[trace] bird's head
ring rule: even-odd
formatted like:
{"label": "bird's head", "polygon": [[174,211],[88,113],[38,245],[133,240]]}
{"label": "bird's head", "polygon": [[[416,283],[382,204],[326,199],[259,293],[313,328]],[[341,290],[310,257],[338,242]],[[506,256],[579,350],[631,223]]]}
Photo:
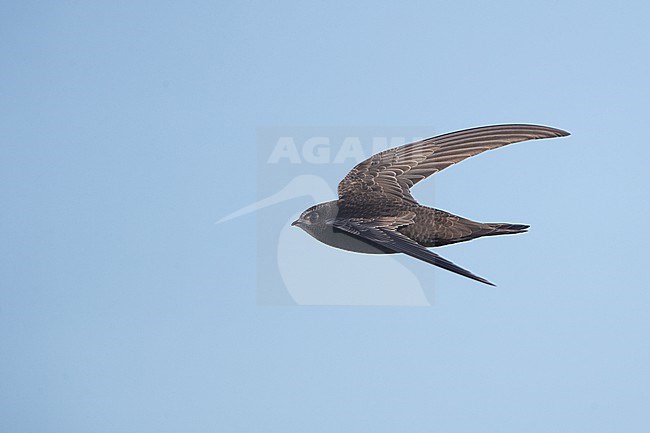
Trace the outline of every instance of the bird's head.
{"label": "bird's head", "polygon": [[298,219],[291,224],[293,226],[297,226],[313,236],[318,233],[332,228],[327,223],[328,221],[332,221],[338,214],[337,200],[333,201],[317,204],[303,211]]}

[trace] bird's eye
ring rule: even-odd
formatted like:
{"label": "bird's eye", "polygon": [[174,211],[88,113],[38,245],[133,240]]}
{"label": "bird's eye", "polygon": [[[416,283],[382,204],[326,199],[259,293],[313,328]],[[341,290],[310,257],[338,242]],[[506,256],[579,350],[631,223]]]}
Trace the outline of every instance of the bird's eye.
{"label": "bird's eye", "polygon": [[318,212],[313,211],[306,215],[307,220],[311,223],[315,223],[319,219],[319,215]]}

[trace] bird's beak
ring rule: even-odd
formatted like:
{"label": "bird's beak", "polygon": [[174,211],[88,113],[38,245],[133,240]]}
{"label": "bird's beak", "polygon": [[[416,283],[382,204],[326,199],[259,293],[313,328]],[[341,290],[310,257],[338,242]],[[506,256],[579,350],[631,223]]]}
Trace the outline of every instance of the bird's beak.
{"label": "bird's beak", "polygon": [[297,220],[293,222],[292,221],[291,226],[298,226],[300,221],[298,220]]}

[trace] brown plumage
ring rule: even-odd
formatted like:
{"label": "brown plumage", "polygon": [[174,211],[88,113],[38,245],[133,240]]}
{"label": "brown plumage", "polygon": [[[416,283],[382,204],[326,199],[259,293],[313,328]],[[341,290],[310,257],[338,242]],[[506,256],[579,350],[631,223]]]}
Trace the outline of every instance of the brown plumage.
{"label": "brown plumage", "polygon": [[423,179],[467,158],[486,151],[521,141],[567,136],[568,132],[549,127],[533,125],[497,125],[470,129],[442,135],[390,149],[372,156],[354,167],[340,183],[338,189],[339,199],[309,207],[294,224],[320,241],[332,246],[351,251],[367,253],[403,253],[475,280],[492,285],[489,281],[477,276],[430,251],[426,248],[461,242],[485,236],[526,232],[527,225],[503,223],[479,223],[439,210],[420,205],[411,195],[410,188]]}

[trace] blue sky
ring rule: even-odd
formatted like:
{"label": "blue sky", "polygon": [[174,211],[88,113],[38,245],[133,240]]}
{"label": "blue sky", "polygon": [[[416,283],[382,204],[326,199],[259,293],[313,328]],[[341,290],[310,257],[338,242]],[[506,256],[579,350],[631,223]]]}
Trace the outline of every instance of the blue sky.
{"label": "blue sky", "polygon": [[[0,6],[0,204],[0,432],[254,432],[425,431],[449,433],[645,432],[649,423],[650,381],[648,241],[650,147],[646,128],[650,110],[649,9],[644,3],[523,2],[296,3],[280,2],[3,2]],[[517,122],[546,124],[571,131],[570,138],[520,144],[484,154],[438,175],[414,194],[424,202],[477,220],[523,222],[533,226],[525,236],[485,239],[444,249],[445,256],[499,283],[492,289],[448,273],[436,272],[431,308],[264,306],[258,302],[257,220],[262,212],[215,226],[221,217],[258,199],[255,163],[261,151],[257,131],[271,127],[431,127],[431,135],[480,125]],[[295,211],[308,207],[308,200],[294,199]]]}

